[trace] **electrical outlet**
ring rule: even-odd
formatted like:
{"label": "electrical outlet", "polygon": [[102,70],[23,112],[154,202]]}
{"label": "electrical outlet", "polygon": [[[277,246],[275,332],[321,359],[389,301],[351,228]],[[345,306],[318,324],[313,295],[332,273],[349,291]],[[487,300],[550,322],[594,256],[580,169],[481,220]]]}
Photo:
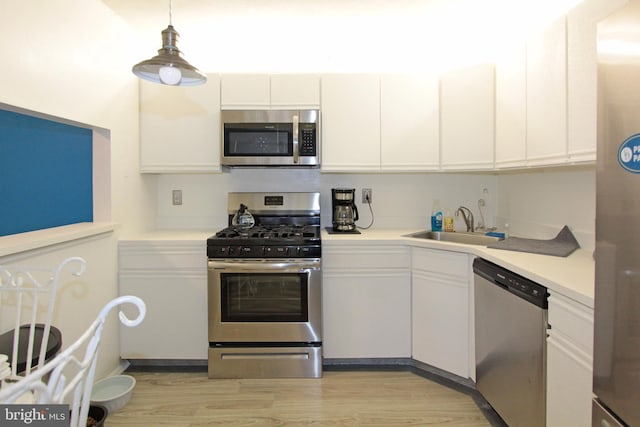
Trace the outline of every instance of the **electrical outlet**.
{"label": "electrical outlet", "polygon": [[172,193],[172,204],[175,205],[182,205],[182,190],[173,190]]}
{"label": "electrical outlet", "polygon": [[371,203],[372,201],[372,189],[370,188],[363,188],[362,191],[362,203]]}

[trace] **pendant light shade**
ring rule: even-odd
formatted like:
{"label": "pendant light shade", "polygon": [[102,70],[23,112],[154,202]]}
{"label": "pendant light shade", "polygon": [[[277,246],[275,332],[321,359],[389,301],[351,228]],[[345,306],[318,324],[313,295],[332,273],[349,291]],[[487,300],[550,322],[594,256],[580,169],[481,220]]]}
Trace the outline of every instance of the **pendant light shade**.
{"label": "pendant light shade", "polygon": [[190,64],[183,58],[181,53],[177,46],[179,35],[171,24],[171,2],[170,4],[170,23],[168,27],[162,31],[162,48],[158,50],[158,55],[137,64],[132,68],[132,72],[140,78],[156,83],[177,86],[193,86],[206,83],[207,79],[206,75]]}

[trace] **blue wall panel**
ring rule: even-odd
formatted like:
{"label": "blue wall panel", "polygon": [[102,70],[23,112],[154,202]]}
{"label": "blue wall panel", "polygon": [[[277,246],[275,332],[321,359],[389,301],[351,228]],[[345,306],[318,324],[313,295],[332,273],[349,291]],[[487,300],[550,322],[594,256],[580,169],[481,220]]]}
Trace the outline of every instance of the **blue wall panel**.
{"label": "blue wall panel", "polygon": [[92,130],[59,123],[8,111],[0,110],[0,236],[83,222],[93,222],[92,156]]}

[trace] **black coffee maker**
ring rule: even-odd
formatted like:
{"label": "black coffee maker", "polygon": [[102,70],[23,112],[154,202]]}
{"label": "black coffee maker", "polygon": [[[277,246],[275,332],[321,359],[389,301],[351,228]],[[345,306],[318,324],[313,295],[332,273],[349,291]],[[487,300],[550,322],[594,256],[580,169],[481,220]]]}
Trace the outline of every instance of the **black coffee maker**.
{"label": "black coffee maker", "polygon": [[357,232],[355,222],[359,219],[358,212],[355,202],[355,189],[339,189],[332,189],[332,210],[333,214],[332,223],[334,232]]}

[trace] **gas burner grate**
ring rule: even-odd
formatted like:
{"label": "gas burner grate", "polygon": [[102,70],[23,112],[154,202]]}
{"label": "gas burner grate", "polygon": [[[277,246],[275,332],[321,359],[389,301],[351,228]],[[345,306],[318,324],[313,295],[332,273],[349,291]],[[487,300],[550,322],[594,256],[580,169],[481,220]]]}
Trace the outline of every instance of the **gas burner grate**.
{"label": "gas burner grate", "polygon": [[256,239],[297,239],[314,238],[318,236],[318,232],[317,227],[303,226],[280,225],[278,226],[256,226],[252,228],[229,227],[217,232],[215,236],[221,238],[240,239],[247,238]]}

